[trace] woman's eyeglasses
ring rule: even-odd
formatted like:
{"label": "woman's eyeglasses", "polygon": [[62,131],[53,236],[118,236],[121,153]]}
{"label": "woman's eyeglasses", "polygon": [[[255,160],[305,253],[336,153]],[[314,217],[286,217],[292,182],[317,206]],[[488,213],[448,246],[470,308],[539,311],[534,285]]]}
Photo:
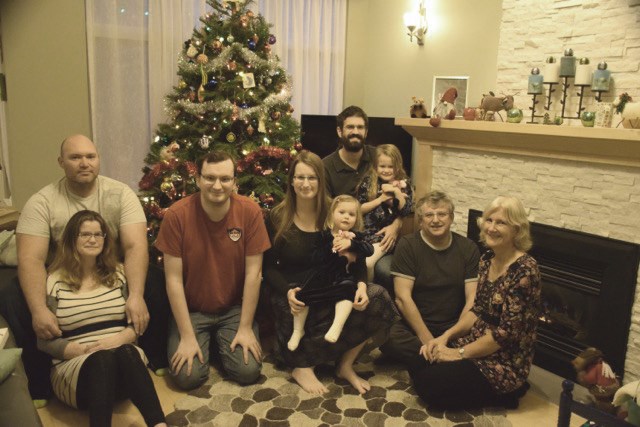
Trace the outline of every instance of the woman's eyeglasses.
{"label": "woman's eyeglasses", "polygon": [[105,238],[107,234],[100,232],[94,232],[96,233],[90,232],[80,232],[78,235],[79,238],[86,241],[90,240],[93,236],[96,240],[101,240]]}

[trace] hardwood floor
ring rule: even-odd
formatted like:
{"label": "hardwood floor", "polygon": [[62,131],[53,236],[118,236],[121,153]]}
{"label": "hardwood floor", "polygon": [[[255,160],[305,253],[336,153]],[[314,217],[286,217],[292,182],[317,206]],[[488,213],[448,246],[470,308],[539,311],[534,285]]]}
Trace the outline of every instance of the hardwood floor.
{"label": "hardwood floor", "polygon": [[[507,417],[514,427],[551,427],[556,425],[558,408],[555,404],[550,402],[545,396],[536,391],[534,386],[521,401],[520,408],[508,411]],[[81,427],[88,426],[88,417],[86,412],[72,409],[53,398],[46,407],[38,410],[40,416],[45,427]],[[162,407],[166,415],[174,410],[173,403],[182,398],[183,393],[173,388],[168,377],[158,377],[152,374],[153,379]],[[128,401],[116,405],[112,422],[112,426],[144,427],[144,422],[136,407]],[[578,427],[583,424],[584,420],[574,416],[570,427]]]}

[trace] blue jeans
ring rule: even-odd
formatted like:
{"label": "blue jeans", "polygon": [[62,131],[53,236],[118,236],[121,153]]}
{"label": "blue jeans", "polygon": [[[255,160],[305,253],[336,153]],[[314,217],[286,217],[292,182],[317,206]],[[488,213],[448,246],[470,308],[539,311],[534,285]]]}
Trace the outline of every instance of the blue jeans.
{"label": "blue jeans", "polygon": [[[223,369],[230,379],[242,384],[250,384],[255,382],[260,375],[261,367],[261,362],[255,360],[254,356],[249,352],[249,364],[244,364],[243,349],[239,344],[232,353],[230,346],[238,330],[240,320],[241,306],[235,306],[225,312],[218,314],[209,314],[197,312],[190,313],[190,320],[198,343],[203,355],[204,363],[200,363],[198,358],[194,356],[191,375],[186,374],[187,366],[186,362],[178,373],[172,372],[176,385],[183,390],[190,390],[202,385],[208,378],[209,374],[210,346],[211,339],[213,335]],[[180,342],[180,334],[175,320],[172,316],[169,326],[168,348],[167,353],[170,361],[176,351]],[[255,336],[259,341],[258,326],[254,320],[252,327]]]}

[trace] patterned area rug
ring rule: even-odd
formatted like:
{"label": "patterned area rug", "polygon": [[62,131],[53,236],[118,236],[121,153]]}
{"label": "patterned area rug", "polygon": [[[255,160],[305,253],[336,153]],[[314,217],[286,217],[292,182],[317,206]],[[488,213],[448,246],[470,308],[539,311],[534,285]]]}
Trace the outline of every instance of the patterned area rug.
{"label": "patterned area rug", "polygon": [[378,426],[392,427],[399,426],[443,427],[454,426],[507,427],[512,425],[506,418],[506,411],[501,408],[488,408],[471,412],[463,411],[449,412],[435,411],[427,409],[415,394],[406,371],[394,364],[375,362],[380,353],[376,350],[372,354],[361,357],[355,368],[359,375],[369,381],[373,388],[361,397],[350,384],[343,380],[335,380],[331,366],[319,367],[316,371],[320,380],[326,385],[330,392],[321,397],[304,392],[291,378],[289,372],[277,369],[269,356],[263,364],[262,375],[257,385],[243,386],[224,380],[216,370],[212,369],[210,379],[202,386],[175,403],[175,411],[167,415],[167,423],[172,426],[279,426],[309,427],[314,426]]}

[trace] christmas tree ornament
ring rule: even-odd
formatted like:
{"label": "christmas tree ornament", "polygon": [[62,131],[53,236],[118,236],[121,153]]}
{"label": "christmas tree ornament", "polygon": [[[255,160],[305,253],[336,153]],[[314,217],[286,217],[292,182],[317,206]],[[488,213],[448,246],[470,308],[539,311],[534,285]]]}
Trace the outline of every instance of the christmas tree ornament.
{"label": "christmas tree ornament", "polygon": [[231,120],[234,121],[238,119],[239,117],[239,110],[238,106],[234,104],[232,108]]}
{"label": "christmas tree ornament", "polygon": [[187,48],[186,54],[189,58],[193,58],[197,55],[198,51],[198,50],[195,46],[191,45]]}
{"label": "christmas tree ornament", "polygon": [[302,150],[302,146],[303,147],[301,142],[299,141],[298,141],[294,144],[294,148],[299,151]]}
{"label": "christmas tree ornament", "polygon": [[258,132],[262,133],[266,133],[266,130],[265,117],[261,115],[259,119],[258,128]]}
{"label": "christmas tree ornament", "polygon": [[200,85],[199,90],[198,88],[197,96],[198,100],[200,103],[204,102],[204,98],[205,90],[203,85]]}
{"label": "christmas tree ornament", "polygon": [[201,53],[196,57],[196,61],[200,64],[204,64],[208,63],[209,60],[208,56],[203,53]]}
{"label": "christmas tree ornament", "polygon": [[[243,86],[246,89],[255,87],[255,78],[253,73],[243,73],[241,74]],[[254,95],[251,92],[250,95]]]}
{"label": "christmas tree ornament", "polygon": [[203,149],[208,149],[211,142],[211,137],[207,135],[203,135],[199,140],[198,145]]}
{"label": "christmas tree ornament", "polygon": [[267,44],[267,45],[264,46],[264,49],[265,53],[270,54],[271,52],[271,46]]}
{"label": "christmas tree ornament", "polygon": [[237,64],[234,60],[230,60],[227,65],[228,69],[232,71],[235,71],[237,68]]}
{"label": "christmas tree ornament", "polygon": [[264,79],[265,83],[265,84],[270,85],[272,82],[273,81],[272,78],[268,77]]}
{"label": "christmas tree ornament", "polygon": [[275,35],[271,34],[270,34],[268,38],[268,42],[271,46],[272,45],[276,43],[276,39]]}
{"label": "christmas tree ornament", "polygon": [[183,88],[184,90],[187,86],[187,84],[184,80],[180,80],[178,84],[178,88],[182,90]]}
{"label": "christmas tree ornament", "polygon": [[174,173],[170,176],[170,179],[174,186],[180,185],[183,181],[183,179],[182,177],[178,172]]}
{"label": "christmas tree ornament", "polygon": [[232,43],[236,40],[235,39],[233,35],[229,35],[228,37],[227,35],[226,41],[231,44]]}
{"label": "christmas tree ornament", "polygon": [[259,39],[258,35],[254,33],[251,39],[253,41],[257,44],[259,40]]}
{"label": "christmas tree ornament", "polygon": [[252,41],[254,40],[250,40],[247,42],[247,46],[250,50],[254,51],[256,48],[256,42]]}
{"label": "christmas tree ornament", "polygon": [[166,179],[161,183],[160,188],[160,189],[163,193],[167,194],[171,192],[173,190],[175,190],[174,185],[167,179]]}
{"label": "christmas tree ornament", "polygon": [[298,154],[298,151],[295,149],[291,149],[290,152],[291,156],[294,157]]}
{"label": "christmas tree ornament", "polygon": [[211,44],[212,48],[215,52],[220,52],[223,46],[221,41],[219,40],[213,40]]}
{"label": "christmas tree ornament", "polygon": [[212,78],[208,80],[206,84],[204,86],[206,90],[213,91],[216,87],[218,83],[218,82],[213,76]]}
{"label": "christmas tree ornament", "polygon": [[255,170],[253,171],[259,174],[262,174],[263,170],[262,166],[259,164],[255,164],[253,169]]}
{"label": "christmas tree ornament", "polygon": [[240,104],[240,108],[245,109],[249,108],[249,105],[245,102],[244,102]]}
{"label": "christmas tree ornament", "polygon": [[248,25],[249,18],[245,15],[244,15],[240,17],[240,23],[242,27],[246,28]]}
{"label": "christmas tree ornament", "polygon": [[188,101],[194,102],[196,98],[196,94],[195,90],[192,89],[187,95],[187,98],[190,100]]}
{"label": "christmas tree ornament", "polygon": [[275,121],[279,120],[281,117],[281,112],[276,110],[271,113],[271,118]]}
{"label": "christmas tree ornament", "polygon": [[287,111],[286,114],[290,116],[291,116],[294,111],[294,109],[292,105],[290,103]]}
{"label": "christmas tree ornament", "polygon": [[228,134],[227,132],[226,138],[227,142],[232,143],[234,143],[236,140],[236,136],[233,132],[229,132]]}
{"label": "christmas tree ornament", "polygon": [[254,18],[255,15],[253,11],[249,10],[247,10],[246,15],[247,17],[251,19]]}
{"label": "christmas tree ornament", "polygon": [[254,131],[255,131],[252,125],[249,125],[247,128],[247,132],[249,136],[253,135]]}

